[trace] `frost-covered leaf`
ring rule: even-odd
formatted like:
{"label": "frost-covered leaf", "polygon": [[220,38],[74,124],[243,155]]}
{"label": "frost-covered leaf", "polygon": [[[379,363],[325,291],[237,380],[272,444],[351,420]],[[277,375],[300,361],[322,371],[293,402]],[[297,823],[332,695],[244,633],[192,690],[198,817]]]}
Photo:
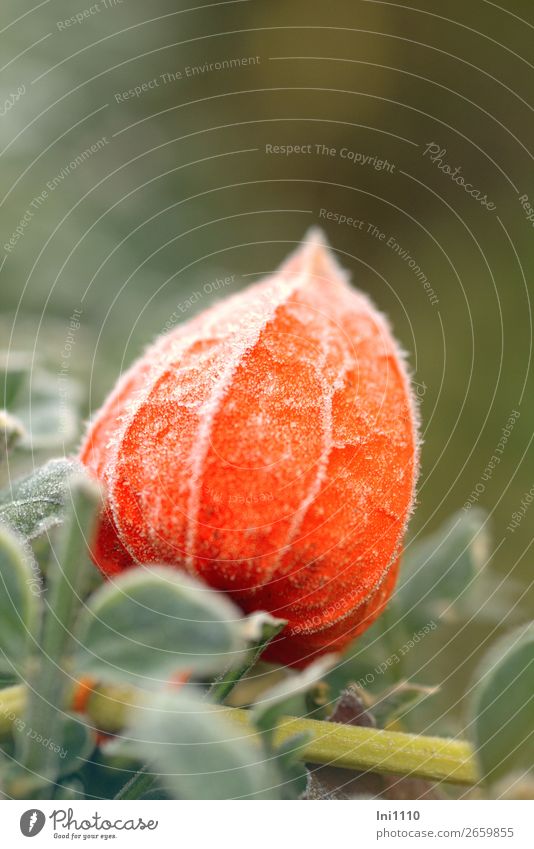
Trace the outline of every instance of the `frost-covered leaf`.
{"label": "frost-covered leaf", "polygon": [[534,621],[511,632],[496,642],[483,660],[476,673],[473,694],[470,706],[470,715],[475,746],[483,775],[493,781],[514,769],[524,767],[531,768],[534,760]]}
{"label": "frost-covered leaf", "polygon": [[80,645],[75,658],[76,668],[81,674],[92,674],[103,680],[132,682],[139,686],[152,686],[178,672],[188,670],[200,673],[212,673],[242,660],[245,644],[241,614],[229,599],[170,567],[150,567],[131,570],[100,588],[91,598],[80,619],[78,634]]}
{"label": "frost-covered leaf", "polygon": [[82,467],[76,461],[65,459],[51,460],[24,479],[15,482],[7,489],[0,492],[0,521],[11,526],[24,538],[33,539],[61,522],[63,517],[65,497],[69,480],[73,475],[82,471]]}
{"label": "frost-covered leaf", "polygon": [[39,572],[30,550],[22,543],[10,529],[0,526],[0,674],[7,675],[13,674],[14,670],[21,673],[27,656],[31,634],[35,632],[39,609],[39,602],[38,598],[40,590]]}
{"label": "frost-covered leaf", "polygon": [[280,778],[271,760],[266,757],[258,738],[246,735],[241,724],[233,723],[221,710],[206,702],[201,696],[195,697],[183,691],[165,691],[153,696],[145,706],[135,710],[132,714],[129,726],[123,733],[123,738],[129,738],[128,752],[136,755],[160,776],[161,782],[175,799],[277,799],[281,797],[279,788]]}

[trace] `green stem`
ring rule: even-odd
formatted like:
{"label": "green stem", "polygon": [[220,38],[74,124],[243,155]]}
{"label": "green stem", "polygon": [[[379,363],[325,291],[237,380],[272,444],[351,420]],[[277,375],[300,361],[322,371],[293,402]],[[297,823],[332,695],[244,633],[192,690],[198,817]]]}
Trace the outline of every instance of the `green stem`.
{"label": "green stem", "polygon": [[277,636],[286,624],[285,620],[279,620],[270,618],[264,620],[261,624],[261,633],[259,637],[250,648],[247,653],[245,661],[239,668],[231,668],[225,673],[214,681],[209,691],[211,699],[217,703],[222,704],[237,684],[250,670],[255,664],[267,646],[275,636]]}
{"label": "green stem", "polygon": [[[306,743],[298,745],[300,759],[309,763],[333,765],[352,770],[391,773],[467,785],[476,784],[479,780],[473,749],[467,741],[443,738],[421,736],[301,718],[284,717],[277,724],[274,739],[277,747],[298,734],[307,735]],[[129,709],[141,700],[139,691],[123,687],[103,686],[93,692],[88,704],[88,714],[93,723],[103,731],[118,731],[125,724]],[[24,709],[25,688],[21,685],[0,690],[0,738],[6,739],[13,721],[8,717],[21,714]],[[231,720],[239,723],[247,734],[254,734],[250,712],[245,710],[221,707]]]}
{"label": "green stem", "polygon": [[15,721],[21,717],[25,711],[27,700],[27,689],[22,685],[13,685],[0,690],[0,740],[6,740],[11,737]]}
{"label": "green stem", "polygon": [[38,740],[48,738],[56,744],[61,743],[63,718],[61,710],[66,705],[70,679],[63,665],[73,642],[72,634],[77,613],[80,607],[89,564],[86,537],[90,536],[99,499],[99,490],[85,478],[73,479],[67,494],[71,501],[69,511],[59,539],[56,563],[49,573],[49,589],[45,597],[45,609],[41,644],[30,660],[30,687],[24,719],[26,732],[17,738],[17,760],[26,771],[33,774],[37,786],[55,778],[56,755],[52,748],[42,745]]}
{"label": "green stem", "polygon": [[9,483],[7,471],[7,459],[10,452],[24,435],[25,432],[22,423],[5,409],[0,409],[0,487],[2,488]]}
{"label": "green stem", "polygon": [[[306,734],[308,739],[299,747],[299,758],[309,763],[324,764],[354,770],[396,774],[461,784],[474,784],[478,782],[477,770],[472,748],[466,741],[409,734],[294,717],[282,717],[277,724],[274,736],[274,745],[278,747],[297,735]],[[253,730],[250,712],[238,709],[227,709],[233,721],[237,721],[248,730]]]}
{"label": "green stem", "polygon": [[146,791],[150,789],[154,782],[155,776],[147,771],[147,767],[143,767],[138,771],[132,777],[114,797],[118,800],[129,800],[141,798]]}

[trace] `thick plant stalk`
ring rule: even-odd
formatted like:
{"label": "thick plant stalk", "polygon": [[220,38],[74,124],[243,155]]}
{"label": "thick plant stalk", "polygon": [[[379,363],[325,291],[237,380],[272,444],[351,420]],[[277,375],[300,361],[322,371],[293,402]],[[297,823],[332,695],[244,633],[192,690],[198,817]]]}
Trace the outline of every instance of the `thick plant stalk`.
{"label": "thick plant stalk", "polygon": [[51,571],[50,586],[45,602],[47,607],[40,646],[31,659],[30,677],[32,688],[31,695],[28,699],[24,718],[27,725],[36,735],[23,734],[17,741],[18,746],[17,757],[19,763],[29,774],[33,774],[36,784],[43,783],[55,777],[55,751],[38,743],[35,736],[48,737],[58,744],[62,739],[62,715],[56,706],[66,703],[69,684],[69,679],[62,665],[73,641],[72,631],[77,613],[82,602],[81,596],[89,562],[85,535],[93,524],[99,502],[100,493],[98,487],[81,478],[72,482],[69,492],[71,501],[69,512],[60,537],[57,555],[59,567]]}
{"label": "thick plant stalk", "polygon": [[[380,773],[391,773],[461,784],[475,784],[478,779],[472,748],[467,741],[409,734],[294,717],[282,717],[277,724],[274,739],[275,746],[279,746],[297,735],[306,734],[309,738],[305,744],[299,747],[301,759],[310,763],[323,764],[354,770],[367,770]],[[229,713],[234,720],[253,730],[248,711],[234,709]]]}
{"label": "thick plant stalk", "polygon": [[[473,749],[467,741],[417,735],[325,722],[303,718],[284,717],[278,722],[274,742],[279,745],[299,734],[307,734],[308,740],[304,745],[298,744],[300,758],[308,763],[327,764],[353,770],[367,770],[380,773],[391,773],[467,785],[476,784],[479,780]],[[139,700],[139,692],[125,687],[102,686],[94,690],[87,702],[87,712],[92,723],[103,731],[117,732],[125,724],[129,708]],[[23,711],[26,697],[25,687],[17,685],[0,691],[0,740],[9,736],[14,719]],[[250,713],[244,710],[221,707],[232,721],[238,722],[246,733],[254,733]]]}

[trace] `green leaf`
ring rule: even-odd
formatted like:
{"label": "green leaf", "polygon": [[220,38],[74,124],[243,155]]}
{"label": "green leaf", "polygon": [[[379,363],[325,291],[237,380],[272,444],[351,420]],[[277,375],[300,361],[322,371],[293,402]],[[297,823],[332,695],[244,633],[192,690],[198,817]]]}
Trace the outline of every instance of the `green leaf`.
{"label": "green leaf", "polygon": [[470,706],[470,716],[472,724],[474,741],[482,773],[492,781],[512,770],[524,767],[531,768],[534,757],[534,621],[516,629],[496,642],[483,660],[475,675],[475,684]]}
{"label": "green leaf", "polygon": [[0,406],[8,408],[12,407],[31,369],[32,363],[30,355],[25,353],[0,351]]}
{"label": "green leaf", "polygon": [[278,619],[266,612],[259,611],[246,618],[243,624],[243,636],[250,645],[243,663],[238,667],[234,664],[227,670],[215,679],[210,690],[211,699],[218,703],[222,703],[232,691],[236,685],[254,666],[267,646],[280,632],[286,624],[286,620]]}
{"label": "green leaf", "polygon": [[26,437],[20,441],[20,447],[31,451],[46,450],[51,451],[63,449],[71,444],[76,439],[78,431],[78,421],[79,389],[77,383],[71,379],[63,377],[60,385],[57,376],[40,370],[34,372],[23,393],[18,392],[16,402],[10,409],[23,424],[26,430]]}
{"label": "green leaf", "polygon": [[354,681],[359,686],[376,692],[410,677],[419,667],[419,644],[432,639],[432,633],[438,630],[440,622],[454,622],[460,617],[463,621],[472,615],[475,600],[482,605],[480,590],[485,578],[483,570],[487,547],[486,514],[478,509],[457,513],[433,534],[416,543],[409,543],[403,558],[398,585],[384,612],[363,635],[345,651],[339,664],[327,678],[334,692]]}
{"label": "green leaf", "polygon": [[212,673],[242,660],[245,643],[243,636],[244,627],[240,612],[227,597],[212,590],[171,567],[149,567],[132,570],[100,588],[92,597],[80,620],[79,636],[80,644],[75,661],[78,672],[114,682],[132,682],[138,686],[154,686],[174,673],[190,670],[200,673]]}
{"label": "green leaf", "polygon": [[291,737],[282,743],[274,752],[275,760],[280,776],[280,792],[283,799],[288,800],[300,799],[306,791],[309,776],[308,769],[301,759],[301,750],[310,738],[308,734],[299,734]]}
{"label": "green leaf", "polygon": [[436,619],[449,619],[467,603],[470,590],[475,584],[475,580],[485,561],[487,546],[486,514],[478,508],[466,513],[457,513],[434,534],[415,544],[409,546],[404,557],[399,580],[393,601],[394,611],[402,621],[405,631],[413,631]]}
{"label": "green leaf", "polygon": [[401,681],[378,695],[371,707],[371,712],[379,727],[385,728],[391,723],[402,718],[421,702],[439,691],[439,687],[431,687],[415,684],[405,681]]}
{"label": "green leaf", "polygon": [[64,459],[51,460],[31,475],[14,483],[11,487],[0,493],[0,520],[13,528],[24,538],[33,539],[61,522],[64,515],[65,496],[70,478],[82,470],[81,465],[75,461]]}
{"label": "green leaf", "polygon": [[243,727],[231,721],[224,712],[203,700],[181,690],[177,692],[160,692],[143,707],[133,711],[130,726],[123,735],[129,739],[128,751],[135,754],[157,772],[163,785],[173,798],[201,800],[206,799],[278,799],[281,795],[278,787],[280,779],[273,763],[266,757],[259,741],[251,736],[244,736]]}
{"label": "green leaf", "polygon": [[146,798],[147,794],[153,792],[154,788],[155,776],[149,772],[145,765],[132,775],[125,785],[124,784],[114,798],[117,799],[128,800]]}
{"label": "green leaf", "polygon": [[79,384],[67,375],[59,376],[37,366],[29,354],[0,352],[0,407],[4,406],[23,424],[24,434],[17,444],[19,448],[33,451],[44,450],[58,450],[72,443],[77,436],[79,420],[78,413],[81,395]]}
{"label": "green leaf", "polygon": [[246,617],[244,621],[244,634],[246,639],[254,646],[265,646],[278,634],[287,623],[287,620],[274,617],[268,612],[259,610]]}
{"label": "green leaf", "polygon": [[77,777],[69,777],[59,783],[54,794],[54,799],[59,800],[76,800],[78,801],[85,798],[85,789],[83,784]]}
{"label": "green leaf", "polygon": [[95,748],[95,736],[94,731],[78,717],[71,715],[66,715],[62,723],[61,744],[57,762],[59,769],[59,776],[63,777],[79,771],[86,765],[87,760]]}
{"label": "green leaf", "polygon": [[[326,677],[326,682],[333,693],[338,693],[349,685],[356,685],[362,689],[378,691],[389,685],[393,685],[401,676],[397,669],[397,664],[386,665],[388,658],[396,657],[390,644],[390,637],[394,638],[394,631],[398,624],[396,616],[394,626],[388,627],[389,615],[389,608],[354,642],[350,644],[341,656],[340,661]],[[404,642],[405,636],[403,631],[400,646]]]}
{"label": "green leaf", "polygon": [[[47,576],[47,591],[44,601],[44,615],[39,643],[35,645],[32,653],[27,702],[24,717],[26,732],[16,734],[16,761],[19,774],[33,776],[36,793],[50,793],[48,782],[55,782],[64,765],[55,748],[63,742],[65,730],[65,715],[63,711],[69,700],[72,687],[72,673],[68,666],[74,643],[73,631],[78,612],[83,603],[83,591],[87,570],[93,568],[89,561],[87,540],[91,538],[96,518],[101,505],[101,492],[99,486],[84,473],[72,477],[69,482],[69,507],[65,521],[54,543],[54,560]],[[70,734],[69,748],[75,751],[79,748],[80,734]],[[47,746],[42,740],[50,741]]]}
{"label": "green leaf", "polygon": [[21,672],[28,655],[30,635],[35,633],[39,610],[38,597],[41,591],[39,571],[30,550],[8,528],[0,526],[0,673],[4,675]]}

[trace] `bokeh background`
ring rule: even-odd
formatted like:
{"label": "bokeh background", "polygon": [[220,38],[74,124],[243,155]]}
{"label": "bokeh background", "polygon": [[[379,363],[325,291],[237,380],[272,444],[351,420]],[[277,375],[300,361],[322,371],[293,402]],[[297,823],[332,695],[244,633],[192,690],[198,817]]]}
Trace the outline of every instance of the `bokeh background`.
{"label": "bokeh background", "polygon": [[[275,268],[312,225],[322,225],[341,263],[388,317],[409,358],[419,396],[423,430],[423,469],[410,539],[418,540],[470,501],[487,510],[490,535],[484,560],[509,611],[506,624],[526,620],[531,604],[533,506],[528,503],[517,527],[508,528],[534,484],[531,294],[534,263],[534,228],[526,203],[534,204],[534,16],[531,2],[512,0],[504,6],[485,1],[411,4],[354,0],[311,3],[298,0],[246,0],[206,3],[122,0],[26,2],[3,0],[0,15],[0,97],[1,349],[26,356],[36,398],[46,371],[51,434],[61,433],[61,447],[35,441],[21,465],[35,465],[43,455],[73,451],[81,434],[79,422],[100,404],[120,373],[158,332]],[[430,676],[447,679],[443,702],[456,706],[477,656],[464,663],[465,652],[493,635],[495,626],[475,617],[456,640],[454,619],[429,651],[446,642]],[[458,185],[440,164],[455,169],[487,199],[490,209]],[[321,217],[321,210],[363,221],[361,229]],[[305,153],[269,153],[269,146],[305,145]],[[499,463],[487,471],[505,428],[509,431]],[[431,143],[442,152],[434,163],[425,151]],[[432,297],[413,266],[418,266],[434,293]],[[394,238],[402,254],[387,245]]]}

